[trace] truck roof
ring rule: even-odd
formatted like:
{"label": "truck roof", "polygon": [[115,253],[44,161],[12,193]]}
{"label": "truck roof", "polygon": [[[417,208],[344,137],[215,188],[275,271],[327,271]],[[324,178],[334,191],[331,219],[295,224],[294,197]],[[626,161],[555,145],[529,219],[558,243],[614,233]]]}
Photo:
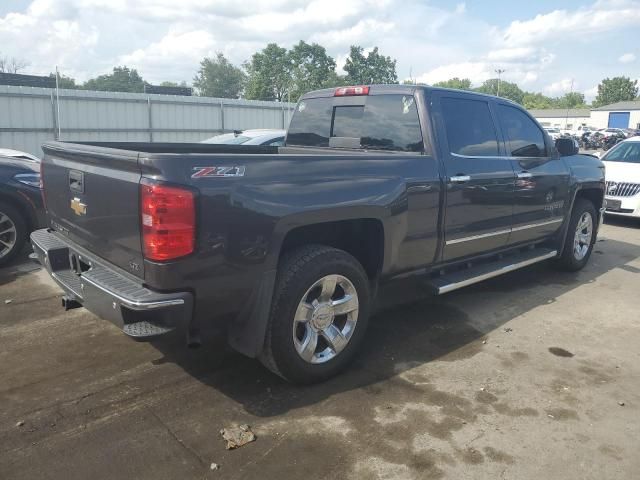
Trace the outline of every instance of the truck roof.
{"label": "truck roof", "polygon": [[[499,98],[504,101],[515,105],[522,108],[522,106],[506,98],[474,91],[436,87],[428,85],[394,84],[371,84],[370,87],[369,95],[397,94],[412,95],[419,89],[426,92],[431,91],[441,91],[461,94],[462,93],[482,97]],[[301,99],[333,97],[337,87],[332,87],[308,92],[301,97]]]}

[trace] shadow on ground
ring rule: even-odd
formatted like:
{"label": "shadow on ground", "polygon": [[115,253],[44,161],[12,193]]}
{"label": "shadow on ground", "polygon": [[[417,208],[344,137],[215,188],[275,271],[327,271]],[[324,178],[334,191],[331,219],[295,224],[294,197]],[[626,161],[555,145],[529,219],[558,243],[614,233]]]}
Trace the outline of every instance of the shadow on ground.
{"label": "shadow on ground", "polygon": [[[392,283],[381,289],[379,311],[372,317],[362,350],[353,365],[342,375],[322,384],[309,387],[296,387],[288,384],[262,367],[260,363],[231,351],[220,338],[196,350],[188,350],[180,339],[162,339],[152,343],[164,356],[155,363],[174,362],[200,382],[216,389],[240,404],[251,414],[263,417],[276,416],[292,410],[319,402],[337,393],[361,388],[374,395],[381,387],[377,384],[417,365],[435,361],[453,361],[474,356],[482,350],[484,337],[510,320],[539,306],[554,302],[556,298],[586,283],[593,282],[602,275],[615,268],[634,268],[625,264],[640,257],[640,246],[613,240],[599,239],[590,263],[582,272],[568,273],[555,271],[546,263],[520,270],[441,297],[428,296],[419,279],[410,279]],[[473,296],[475,307],[495,295],[509,295],[509,308],[471,320],[459,306]],[[623,220],[618,224],[625,226],[628,222]]]}

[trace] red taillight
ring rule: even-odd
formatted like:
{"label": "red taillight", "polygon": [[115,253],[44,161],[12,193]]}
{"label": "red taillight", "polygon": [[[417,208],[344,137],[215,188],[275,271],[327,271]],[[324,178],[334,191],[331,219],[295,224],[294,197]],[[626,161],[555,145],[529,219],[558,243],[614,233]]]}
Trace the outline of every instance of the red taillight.
{"label": "red taillight", "polygon": [[341,87],[337,88],[334,93],[334,96],[351,96],[368,95],[370,87],[368,86],[349,86],[345,87]]}
{"label": "red taillight", "polygon": [[194,194],[190,190],[157,184],[140,184],[142,240],[144,257],[151,260],[165,261],[188,255],[194,251],[195,239],[195,211]]}

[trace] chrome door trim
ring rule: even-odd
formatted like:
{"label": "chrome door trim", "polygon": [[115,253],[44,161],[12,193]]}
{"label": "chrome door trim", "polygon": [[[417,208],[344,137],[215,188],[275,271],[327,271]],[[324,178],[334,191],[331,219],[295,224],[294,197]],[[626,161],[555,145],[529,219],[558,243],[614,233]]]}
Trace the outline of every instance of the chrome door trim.
{"label": "chrome door trim", "polygon": [[520,172],[518,173],[517,174],[517,178],[520,179],[526,179],[534,177],[532,176],[534,175],[530,172]]}
{"label": "chrome door trim", "polygon": [[451,176],[449,179],[450,183],[463,183],[468,182],[472,179],[470,175],[458,175],[456,176]]}
{"label": "chrome door trim", "polygon": [[553,224],[556,223],[560,223],[565,219],[563,218],[558,218],[550,220],[533,224],[529,224],[516,227],[512,227],[512,232],[519,231],[534,228],[540,227]]}
{"label": "chrome door trim", "polygon": [[505,234],[511,233],[511,228],[502,230],[476,235],[449,240],[445,241],[445,245],[449,245],[461,243],[490,237]]}
{"label": "chrome door trim", "polygon": [[490,237],[505,234],[509,234],[512,232],[535,228],[562,222],[565,218],[557,218],[551,220],[510,228],[467,237],[463,237],[446,241],[444,245],[449,245],[461,243]]}

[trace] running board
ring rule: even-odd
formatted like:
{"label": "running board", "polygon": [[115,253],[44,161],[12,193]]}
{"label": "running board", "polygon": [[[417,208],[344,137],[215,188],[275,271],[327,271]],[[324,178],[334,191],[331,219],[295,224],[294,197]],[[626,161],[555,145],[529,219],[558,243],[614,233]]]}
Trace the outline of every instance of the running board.
{"label": "running board", "polygon": [[549,249],[537,248],[516,255],[512,255],[493,262],[481,264],[470,268],[445,274],[435,278],[430,279],[427,283],[438,295],[446,293],[522,268],[557,256],[558,251]]}

